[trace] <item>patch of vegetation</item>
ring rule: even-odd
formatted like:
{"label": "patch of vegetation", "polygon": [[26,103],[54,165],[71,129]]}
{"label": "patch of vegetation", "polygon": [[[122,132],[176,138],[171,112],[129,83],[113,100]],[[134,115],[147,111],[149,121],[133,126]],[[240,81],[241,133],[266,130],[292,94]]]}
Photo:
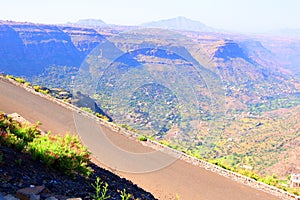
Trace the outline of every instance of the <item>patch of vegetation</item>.
{"label": "patch of vegetation", "polygon": [[46,94],[50,94],[50,90],[47,88],[42,87],[38,85],[34,85],[33,88],[36,92],[39,92],[46,95]]}
{"label": "patch of vegetation", "polygon": [[49,134],[41,135],[41,133],[37,126],[35,125],[22,124],[16,121],[2,113],[0,115],[0,143],[17,149],[17,150],[26,152],[31,154],[34,159],[39,159],[49,167],[54,168],[61,170],[66,174],[71,175],[78,173],[88,176],[91,172],[90,168],[87,166],[89,162],[89,156],[90,154],[84,146],[80,142],[77,136],[72,136],[68,134],[64,136],[56,136]]}
{"label": "patch of vegetation", "polygon": [[[40,86],[41,85],[36,85],[32,86],[30,82],[27,82],[24,78],[16,77],[15,77],[11,75],[6,75],[6,79],[7,78],[17,81],[17,82],[22,84],[26,87],[32,88],[33,89],[37,92],[47,95],[50,94],[54,97],[60,99],[62,99],[68,102],[68,99],[70,95],[66,90],[61,89],[61,91],[60,92],[64,94],[56,94],[58,93],[57,89],[53,91],[50,90],[49,88]],[[52,91],[54,93],[51,93]]]}
{"label": "patch of vegetation", "polygon": [[23,165],[22,164],[22,159],[18,159],[14,161],[16,162],[15,163],[19,166]]}
{"label": "patch of vegetation", "polygon": [[23,78],[19,77],[15,77],[11,75],[6,75],[6,79],[7,78],[17,81],[18,83],[25,84],[25,83],[28,84],[28,82],[25,82],[27,81]]}
{"label": "patch of vegetation", "polygon": [[269,175],[263,176],[260,175],[251,170],[241,168],[231,167],[225,164],[223,164],[218,160],[214,159],[216,160],[209,160],[210,163],[214,164],[230,171],[235,172],[239,174],[243,175],[255,180],[278,188],[288,192],[296,195],[300,195],[300,189],[298,188],[291,188],[286,185],[281,183],[287,183],[287,180],[282,180],[278,179],[278,177],[274,175],[270,176]]}
{"label": "patch of vegetation", "polygon": [[37,127],[38,126],[34,126],[26,124],[22,125],[18,122],[7,116],[2,113],[0,115],[0,143],[15,148],[19,150],[24,150],[28,143],[33,141],[36,136],[40,134],[40,132]]}
{"label": "patch of vegetation", "polygon": [[93,115],[94,115],[99,118],[103,119],[105,121],[109,122],[110,120],[108,117],[97,112],[92,111],[91,108],[85,107],[80,107],[81,109]]}
{"label": "patch of vegetation", "polygon": [[122,199],[123,200],[129,200],[131,196],[130,194],[126,193],[126,189],[125,188],[122,192],[121,190],[121,195],[120,195]]}
{"label": "patch of vegetation", "polygon": [[25,79],[16,77],[15,80],[20,83],[24,84],[26,82]]}
{"label": "patch of vegetation", "polygon": [[139,141],[147,141],[147,137],[143,136],[140,136],[138,137]]}
{"label": "patch of vegetation", "polygon": [[14,77],[15,76],[9,75],[4,76],[9,79],[11,79],[15,80]]}
{"label": "patch of vegetation", "polygon": [[92,108],[84,107],[79,108],[91,114],[95,114],[93,113],[95,112],[90,109]]}
{"label": "patch of vegetation", "polygon": [[89,160],[89,154],[90,154],[84,146],[82,146],[77,136],[72,136],[68,134],[64,136],[56,136],[47,134],[45,135],[38,135],[33,141],[28,144],[28,152],[30,152],[33,158],[40,160],[48,166],[51,167],[56,168],[65,172],[66,174],[71,175],[77,172],[81,173],[85,175],[89,175],[91,173],[89,167],[87,167]]}
{"label": "patch of vegetation", "polygon": [[[102,180],[98,177],[97,176],[95,182],[91,184],[94,190],[94,194],[90,195],[92,196],[94,200],[104,200],[112,198],[107,194],[108,190],[108,183],[101,181]],[[129,200],[131,196],[131,194],[127,193],[125,188],[120,192],[120,196],[122,200]]]}
{"label": "patch of vegetation", "polygon": [[97,177],[95,183],[92,183],[91,185],[94,189],[95,190],[95,194],[92,195],[93,199],[96,200],[105,200],[110,198],[109,194],[108,196],[107,193],[108,189],[106,188],[108,188],[108,184],[106,183],[104,184],[99,177]]}
{"label": "patch of vegetation", "polygon": [[134,128],[126,124],[121,124],[120,126],[125,129],[130,131],[135,132],[137,133],[138,131]]}
{"label": "patch of vegetation", "polygon": [[277,110],[281,108],[289,108],[294,107],[300,104],[300,99],[297,95],[293,94],[292,94],[287,97],[275,97],[268,99],[268,101],[253,104],[249,104],[248,107],[249,111],[253,114],[260,114],[267,111]]}

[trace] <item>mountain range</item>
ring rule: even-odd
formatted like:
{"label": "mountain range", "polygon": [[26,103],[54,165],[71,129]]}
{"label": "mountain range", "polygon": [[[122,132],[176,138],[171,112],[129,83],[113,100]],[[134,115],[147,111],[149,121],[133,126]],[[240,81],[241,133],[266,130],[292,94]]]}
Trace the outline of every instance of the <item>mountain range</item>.
{"label": "mountain range", "polygon": [[202,23],[197,21],[193,20],[181,16],[175,18],[162,20],[150,22],[142,24],[141,25],[142,27],[153,28],[171,29],[176,30],[198,31],[205,32],[215,32],[216,30],[210,27],[209,27]]}
{"label": "mountain range", "polygon": [[93,110],[108,114],[116,123],[137,131],[184,151],[206,159],[215,159],[232,167],[253,166],[255,171],[261,174],[277,174],[282,177],[300,170],[296,163],[299,156],[297,142],[300,138],[299,133],[300,123],[298,118],[300,99],[300,62],[299,58],[300,46],[299,39],[288,37],[273,37],[262,35],[254,35],[248,36],[235,33],[222,33],[201,23],[181,17],[144,24],[140,27],[106,25],[100,20],[80,20],[77,24],[51,25],[5,21],[0,21],[0,72],[23,77],[33,83],[49,87],[59,87],[83,94],[82,98],[87,99]]}
{"label": "mountain range", "polygon": [[94,27],[103,26],[107,26],[107,24],[103,21],[100,19],[81,19],[74,23],[70,22],[69,22],[66,24],[72,26],[87,27]]}

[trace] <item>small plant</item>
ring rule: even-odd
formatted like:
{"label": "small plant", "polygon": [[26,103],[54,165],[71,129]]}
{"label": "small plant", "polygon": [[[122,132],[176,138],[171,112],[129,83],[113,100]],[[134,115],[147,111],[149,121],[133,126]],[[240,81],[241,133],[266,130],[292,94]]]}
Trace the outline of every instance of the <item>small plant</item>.
{"label": "small plant", "polygon": [[105,121],[110,122],[111,121],[108,117],[97,112],[94,112],[91,108],[87,107],[80,107],[80,109],[81,109],[93,115],[94,115],[99,118],[103,119]]}
{"label": "small plant", "polygon": [[179,200],[180,198],[179,194],[176,193],[175,198],[175,200]]}
{"label": "small plant", "polygon": [[109,194],[108,196],[107,193],[108,189],[106,188],[108,188],[108,184],[106,182],[104,186],[103,183],[99,177],[97,177],[95,183],[93,184],[92,182],[91,186],[95,189],[95,194],[93,195],[92,196],[94,200],[105,200],[110,198]]}
{"label": "small plant", "polygon": [[15,80],[15,78],[11,75],[6,75],[6,78]]}
{"label": "small plant", "polygon": [[22,164],[22,159],[18,159],[14,161],[16,162],[15,163],[19,166],[23,165]]}
{"label": "small plant", "polygon": [[126,193],[126,189],[125,188],[122,192],[121,190],[121,195],[120,195],[122,199],[123,200],[130,200],[128,199],[132,196],[128,193]]}
{"label": "small plant", "polygon": [[92,108],[86,107],[80,107],[81,109],[89,113],[94,115],[96,113],[90,109]]}
{"label": "small plant", "polygon": [[137,138],[141,141],[147,141],[147,138],[144,136],[140,136]]}
{"label": "small plant", "polygon": [[41,86],[37,85],[34,85],[33,88],[36,92],[39,92],[41,90]]}
{"label": "small plant", "polygon": [[31,83],[27,82],[25,82],[24,85],[26,87],[30,87],[31,85]]}
{"label": "small plant", "polygon": [[15,80],[20,83],[24,84],[26,81],[25,79],[16,77]]}
{"label": "small plant", "polygon": [[136,129],[126,124],[121,124],[120,126],[125,129],[133,132],[138,132]]}
{"label": "small plant", "polygon": [[103,119],[105,121],[110,122],[111,121],[108,117],[97,112],[95,113],[97,117]]}
{"label": "small plant", "polygon": [[48,89],[44,90],[40,89],[39,92],[46,95],[51,93],[50,92]]}

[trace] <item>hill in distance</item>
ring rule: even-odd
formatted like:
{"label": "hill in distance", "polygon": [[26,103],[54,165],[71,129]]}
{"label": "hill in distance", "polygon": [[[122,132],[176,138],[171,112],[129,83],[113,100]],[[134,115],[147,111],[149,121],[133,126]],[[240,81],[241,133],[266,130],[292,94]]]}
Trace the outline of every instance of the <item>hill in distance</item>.
{"label": "hill in distance", "polygon": [[103,26],[107,26],[107,25],[103,20],[99,19],[81,19],[76,22],[74,23],[69,22],[71,23],[67,23],[67,25],[77,26],[86,27],[94,27]]}
{"label": "hill in distance", "polygon": [[179,17],[150,22],[142,24],[141,26],[149,28],[157,28],[170,29],[179,30],[196,31],[209,32],[213,32],[216,30],[198,21],[193,20],[180,16]]}

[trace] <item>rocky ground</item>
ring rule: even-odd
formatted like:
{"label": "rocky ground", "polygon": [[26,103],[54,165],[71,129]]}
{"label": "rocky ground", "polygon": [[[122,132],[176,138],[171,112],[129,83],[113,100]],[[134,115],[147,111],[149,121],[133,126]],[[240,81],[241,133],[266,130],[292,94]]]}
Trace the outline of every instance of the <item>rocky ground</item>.
{"label": "rocky ground", "polygon": [[90,185],[96,181],[96,177],[100,177],[102,182],[108,182],[108,195],[110,195],[110,199],[121,199],[120,192],[126,189],[126,193],[132,194],[130,199],[139,199],[146,200],[155,199],[153,195],[140,188],[131,182],[95,165],[97,164],[91,163],[90,166],[93,170],[93,173],[87,178],[76,174],[74,177],[70,177],[54,169],[47,169],[44,164],[39,161],[34,161],[30,155],[22,153],[2,145],[0,148],[0,154],[2,154],[2,161],[0,164],[0,199],[8,199],[13,200],[16,196],[20,199],[27,199],[20,197],[20,193],[30,190],[35,190],[36,195],[31,197],[29,195],[28,199],[46,199],[50,200],[71,198],[92,199],[92,195],[95,194],[95,189]]}

